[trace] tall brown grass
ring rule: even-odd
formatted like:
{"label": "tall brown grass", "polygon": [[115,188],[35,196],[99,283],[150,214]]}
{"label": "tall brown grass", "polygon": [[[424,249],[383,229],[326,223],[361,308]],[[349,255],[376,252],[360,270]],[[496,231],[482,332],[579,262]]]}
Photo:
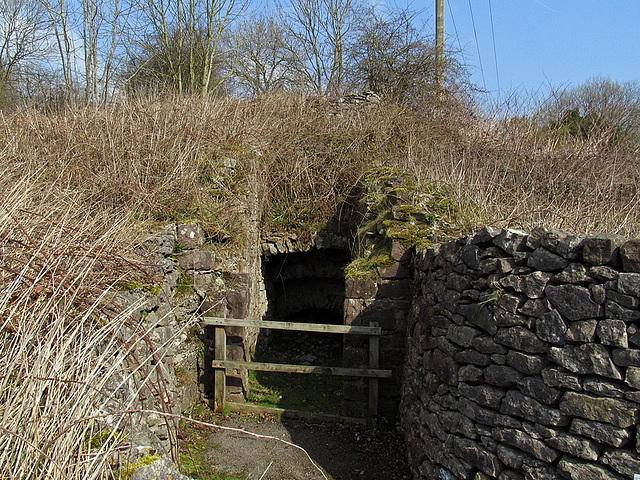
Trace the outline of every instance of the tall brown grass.
{"label": "tall brown grass", "polygon": [[[126,412],[109,417],[114,431],[130,423],[133,404],[114,405],[113,378],[127,383],[133,369],[148,368],[142,379],[151,379],[153,351],[138,355],[147,330],[110,301],[112,285],[122,279],[153,284],[153,270],[135,248],[142,233],[161,221],[199,220],[211,235],[220,230],[241,238],[243,197],[258,184],[264,230],[317,230],[333,215],[366,170],[389,166],[416,178],[418,191],[439,188],[449,192],[471,228],[485,224],[529,228],[541,224],[574,232],[604,231],[640,237],[638,145],[631,140],[614,146],[605,132],[595,138],[568,138],[525,121],[493,122],[462,106],[419,114],[397,104],[346,106],[310,96],[271,97],[253,101],[180,97],[140,100],[102,108],[70,109],[47,115],[28,110],[0,116],[0,268],[0,477],[107,478],[114,475],[109,463],[123,443],[116,434],[98,450],[87,447],[87,439],[104,425],[107,410]],[[139,331],[140,343],[122,343],[123,327]],[[229,157],[239,161],[231,173],[224,171]],[[163,389],[147,384],[136,387]]]}

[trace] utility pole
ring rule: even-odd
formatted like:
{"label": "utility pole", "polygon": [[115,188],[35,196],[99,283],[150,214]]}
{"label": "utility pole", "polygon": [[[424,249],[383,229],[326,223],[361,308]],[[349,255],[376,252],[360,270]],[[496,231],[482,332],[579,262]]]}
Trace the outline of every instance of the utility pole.
{"label": "utility pole", "polygon": [[444,0],[436,0],[436,77],[438,92],[438,96],[442,102],[444,98],[445,84],[445,48],[444,44],[445,30],[444,21],[445,23]]}

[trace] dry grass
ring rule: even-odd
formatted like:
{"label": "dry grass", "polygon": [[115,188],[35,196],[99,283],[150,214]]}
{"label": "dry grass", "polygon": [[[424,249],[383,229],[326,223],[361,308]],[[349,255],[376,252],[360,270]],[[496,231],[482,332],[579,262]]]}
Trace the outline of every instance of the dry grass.
{"label": "dry grass", "polygon": [[[136,229],[129,209],[101,208],[87,200],[91,196],[68,180],[68,158],[62,150],[57,169],[50,164],[54,158],[38,160],[33,153],[37,146],[16,148],[21,130],[15,130],[3,152],[0,183],[3,196],[0,200],[0,478],[41,478],[64,479],[112,478],[119,473],[111,464],[123,456],[128,431],[139,407],[136,391],[164,391],[165,385],[155,369],[161,354],[149,341],[151,325],[145,325],[111,302],[112,284],[121,279],[154,282],[154,273],[133,250]],[[28,131],[37,131],[35,125],[28,125]]]}
{"label": "dry grass", "polygon": [[[493,122],[475,117],[463,108],[449,109],[447,115],[418,115],[399,105],[340,107],[323,100],[290,96],[256,100],[169,98],[132,102],[106,108],[88,108],[43,115],[31,110],[0,116],[0,189],[0,432],[0,478],[107,478],[113,474],[109,464],[123,442],[118,436],[92,451],[86,440],[104,426],[107,409],[128,412],[108,417],[114,429],[130,425],[134,400],[115,400],[114,378],[125,384],[137,368],[138,389],[163,389],[162,382],[151,382],[155,355],[143,326],[109,302],[109,288],[121,278],[152,284],[150,268],[133,250],[140,232],[157,222],[197,219],[213,237],[219,232],[242,237],[242,216],[237,213],[247,192],[256,185],[262,204],[263,229],[318,230],[337,210],[364,171],[389,165],[415,177],[419,188],[447,186],[472,225],[488,224],[529,228],[541,224],[574,232],[605,231],[640,237],[638,144],[631,140],[613,146],[606,133],[587,139],[567,138],[541,129],[526,121]],[[124,340],[124,327],[138,332],[138,343]],[[228,156],[239,161],[234,170],[221,167]]]}

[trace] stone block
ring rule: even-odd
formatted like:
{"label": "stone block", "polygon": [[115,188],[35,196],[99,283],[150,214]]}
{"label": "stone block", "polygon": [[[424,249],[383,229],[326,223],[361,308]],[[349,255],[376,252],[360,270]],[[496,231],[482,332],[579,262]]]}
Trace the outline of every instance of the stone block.
{"label": "stone block", "polygon": [[544,405],[534,399],[512,390],[506,393],[501,405],[501,413],[508,415],[512,415],[545,425],[552,426],[561,426],[569,424],[570,419],[559,410]]}
{"label": "stone block", "polygon": [[557,471],[555,467],[542,466],[532,465],[527,465],[525,464],[523,468],[526,474],[525,476],[525,480],[558,480]]}
{"label": "stone block", "polygon": [[520,299],[518,296],[506,293],[503,293],[498,299],[496,303],[501,308],[510,313],[516,313],[520,305]]}
{"label": "stone block", "polygon": [[194,250],[192,251],[188,251],[183,253],[178,256],[178,263],[181,268],[187,270],[205,270],[210,271],[215,270],[220,266],[216,259],[215,253],[211,251]]}
{"label": "stone block", "polygon": [[248,290],[241,288],[227,292],[226,296],[229,313],[229,318],[244,319],[248,317],[250,305],[250,296]]}
{"label": "stone block", "polygon": [[552,310],[539,317],[535,324],[535,332],[540,339],[546,342],[558,345],[565,345],[566,332],[568,327],[557,310]]}
{"label": "stone block", "polygon": [[539,270],[549,272],[556,272],[564,269],[569,265],[569,261],[562,257],[551,252],[543,247],[539,247],[533,252],[529,256],[527,260],[527,265],[535,270]]}
{"label": "stone block", "polygon": [[596,464],[587,462],[567,455],[568,456],[563,456],[558,465],[558,472],[565,478],[573,480],[622,480],[622,478],[616,475],[608,469]]}
{"label": "stone block", "polygon": [[167,256],[173,253],[176,241],[175,230],[175,226],[173,225],[148,238],[143,241],[143,246],[151,252]]}
{"label": "stone block", "polygon": [[620,254],[622,262],[622,267],[625,272],[640,272],[640,239],[632,239],[623,244],[620,248]]}
{"label": "stone block", "polygon": [[466,276],[453,272],[446,276],[445,285],[448,288],[461,292],[470,288],[471,286],[470,282]]}
{"label": "stone block", "polygon": [[634,349],[615,349],[612,353],[612,358],[614,363],[619,366],[635,366],[640,367],[640,350]]}
{"label": "stone block", "polygon": [[506,252],[512,254],[518,251],[522,251],[526,250],[526,241],[528,234],[523,231],[511,229],[502,229],[498,235],[493,240],[493,244],[500,248]]}
{"label": "stone block", "polygon": [[410,260],[412,252],[412,249],[408,249],[399,242],[394,240],[392,241],[391,250],[390,254],[392,258],[398,262],[401,262]]}
{"label": "stone block", "polygon": [[496,342],[511,348],[529,353],[546,353],[549,347],[543,342],[532,332],[522,327],[517,326],[510,328],[503,328],[498,331],[495,337]]}
{"label": "stone block", "polygon": [[433,353],[431,367],[441,381],[448,385],[455,386],[458,384],[458,371],[459,365],[450,356],[439,350],[435,350]]}
{"label": "stone block", "polygon": [[584,241],[583,252],[583,258],[585,262],[591,265],[619,265],[619,258],[620,248],[625,242],[625,238],[621,236],[613,234],[594,234],[586,237]]}
{"label": "stone block", "polygon": [[561,370],[556,368],[549,368],[542,370],[541,375],[546,385],[552,388],[559,388],[577,391],[582,390],[582,384],[579,376]]}
{"label": "stone block", "polygon": [[552,305],[556,308],[563,317],[573,321],[597,318],[601,312],[601,306],[592,300],[590,292],[587,288],[575,285],[562,285],[556,286],[550,285],[546,288],[545,292]]}
{"label": "stone block", "polygon": [[515,274],[506,276],[500,280],[500,284],[505,288],[510,288],[520,293],[523,293],[530,299],[542,298],[546,286],[548,282],[553,276],[553,274],[548,272],[541,272],[537,271],[528,275],[520,276]]}
{"label": "stone block", "polygon": [[413,295],[413,283],[409,280],[382,280],[378,288],[377,298],[379,299],[384,298],[406,300],[410,300]]}
{"label": "stone block", "polygon": [[458,390],[463,397],[470,399],[482,406],[484,406],[499,409],[502,399],[507,393],[501,389],[484,385],[472,386],[461,382],[458,386]]}
{"label": "stone block", "polygon": [[501,229],[489,226],[486,226],[476,233],[470,238],[469,243],[474,244],[472,245],[488,246],[492,243],[493,239],[501,233]]}
{"label": "stone block", "polygon": [[538,317],[548,311],[548,309],[545,304],[541,299],[530,299],[525,302],[522,307],[518,308],[518,313],[531,317]]}
{"label": "stone block", "polygon": [[557,451],[546,445],[543,441],[535,439],[522,431],[514,429],[494,428],[492,432],[492,437],[498,441],[515,447],[529,453],[538,459],[548,463],[554,462],[560,455]]}
{"label": "stone block", "polygon": [[578,437],[571,435],[563,434],[556,437],[551,438],[546,441],[548,445],[558,450],[586,460],[590,460],[597,461],[602,450],[601,446],[591,440]]}
{"label": "stone block", "polygon": [[474,338],[472,344],[473,348],[482,353],[489,354],[503,354],[507,353],[507,349],[501,345],[495,342],[493,337],[487,336],[483,336]]}
{"label": "stone block", "polygon": [[478,268],[481,274],[485,276],[493,272],[497,272],[499,269],[499,258],[484,258],[479,264]]}
{"label": "stone block", "polygon": [[526,326],[528,329],[532,324],[532,318],[509,312],[501,308],[495,308],[494,313],[496,325],[499,327]]}
{"label": "stone block", "polygon": [[497,477],[504,467],[496,455],[489,452],[479,444],[467,438],[455,437],[453,441],[455,454],[467,462],[493,478]]}
{"label": "stone block", "polygon": [[622,320],[605,319],[599,321],[597,326],[596,333],[602,344],[620,348],[628,348],[628,341],[626,325]]}
{"label": "stone block", "polygon": [[408,266],[399,262],[397,262],[392,265],[388,267],[378,267],[378,273],[382,279],[405,279],[410,277],[411,272]]}
{"label": "stone block", "polygon": [[619,272],[611,267],[605,266],[594,266],[590,267],[588,271],[590,276],[597,280],[602,281],[608,281],[615,280],[619,277]]}
{"label": "stone block", "polygon": [[486,305],[472,304],[467,305],[461,304],[457,306],[456,312],[462,315],[472,324],[481,328],[491,334],[495,334],[497,330],[495,319],[488,307]]}
{"label": "stone block", "polygon": [[347,278],[345,281],[345,297],[350,298],[376,298],[378,285],[375,280],[367,279]]}
{"label": "stone block", "polygon": [[497,447],[497,454],[499,459],[507,466],[516,470],[522,470],[523,462],[525,454],[517,450],[506,446],[500,443]]}
{"label": "stone block", "polygon": [[179,224],[176,229],[177,235],[176,241],[184,250],[195,249],[203,245],[205,241],[205,235],[200,225],[196,223],[186,223],[184,224]]}
{"label": "stone block", "polygon": [[617,303],[613,301],[607,300],[605,303],[604,311],[607,318],[616,319],[621,320],[625,322],[634,322],[640,319],[640,310],[626,308]]}
{"label": "stone block", "polygon": [[632,437],[630,429],[622,429],[609,424],[577,418],[574,418],[571,424],[570,431],[573,433],[584,436],[613,447],[621,447],[628,443],[629,439]]}
{"label": "stone block", "polygon": [[603,305],[606,299],[607,292],[604,286],[596,284],[597,285],[591,285],[589,288],[593,301],[599,305]]}
{"label": "stone block", "polygon": [[600,461],[605,464],[611,467],[612,469],[628,478],[633,478],[635,474],[639,474],[640,470],[640,456],[634,452],[632,452],[621,450],[607,450],[601,458]]}
{"label": "stone block", "polygon": [[570,260],[579,260],[581,256],[585,235],[575,235],[555,229],[550,229],[540,237],[540,244],[552,252],[556,253]]}
{"label": "stone block", "polygon": [[631,387],[636,389],[640,389],[640,367],[630,366],[626,369],[625,382]]}
{"label": "stone block", "polygon": [[458,345],[466,348],[471,347],[475,338],[481,334],[481,332],[475,328],[466,326],[451,325],[447,330],[446,336],[448,340]]}
{"label": "stone block", "polygon": [[534,375],[540,373],[545,365],[545,361],[541,356],[529,354],[512,350],[507,353],[506,363],[521,372],[527,375]]}
{"label": "stone block", "polygon": [[624,391],[619,387],[617,383],[606,381],[599,377],[584,378],[583,385],[583,389],[588,392],[594,393],[599,396],[617,398],[624,398]]}
{"label": "stone block", "polygon": [[445,430],[450,433],[463,435],[470,439],[478,439],[478,434],[474,422],[472,421],[466,416],[458,412],[450,411],[446,411],[439,414],[438,417],[440,423]]}
{"label": "stone block", "polygon": [[594,341],[595,333],[597,327],[598,321],[594,319],[592,320],[588,320],[571,322],[566,333],[566,339],[571,342],[578,343],[589,343]]}
{"label": "stone block", "polygon": [[624,400],[597,397],[587,394],[572,392],[566,392],[563,396],[560,402],[560,411],[567,415],[570,415],[584,419],[599,422],[609,423],[620,428],[626,428],[635,424],[638,420],[640,414],[638,405]]}
{"label": "stone block", "polygon": [[547,386],[541,377],[528,377],[520,379],[516,384],[522,393],[538,401],[547,405],[552,405],[560,398],[562,391]]}
{"label": "stone block", "polygon": [[501,365],[491,365],[484,369],[484,378],[486,383],[494,386],[511,388],[517,386],[518,381],[522,378],[522,374],[516,370],[510,367]]}
{"label": "stone block", "polygon": [[483,370],[475,365],[465,365],[459,369],[458,376],[460,381],[467,383],[477,383],[483,381]]}
{"label": "stone block", "polygon": [[[640,304],[640,300],[636,297],[617,292],[613,290],[607,290],[606,293],[606,298],[614,302],[623,307],[633,309],[637,309]],[[603,289],[605,287],[599,286]]]}
{"label": "stone block", "polygon": [[622,379],[622,374],[615,365],[612,360],[608,350],[604,345],[588,343],[576,347],[570,346],[562,348],[552,347],[550,351],[550,359],[570,371],[581,374],[594,374],[618,380]]}
{"label": "stone block", "polygon": [[521,421],[506,415],[503,415],[494,411],[480,406],[475,402],[464,397],[461,397],[458,403],[458,407],[459,411],[468,417],[478,425],[485,425],[491,427],[502,427],[515,428],[517,429],[522,427]]}
{"label": "stone block", "polygon": [[470,243],[463,247],[462,252],[462,259],[468,267],[474,269],[478,269],[480,262],[481,249],[477,246]]}
{"label": "stone block", "polygon": [[454,358],[458,363],[463,364],[471,364],[481,366],[488,366],[491,362],[490,358],[486,355],[479,352],[473,349],[466,349],[462,351],[455,354]]}
{"label": "stone block", "polygon": [[561,272],[552,277],[551,282],[555,284],[565,283],[570,284],[576,284],[587,285],[593,281],[592,277],[588,275],[588,270],[584,265],[576,263],[570,264]]}
{"label": "stone block", "polygon": [[620,293],[633,296],[640,299],[640,273],[620,273],[618,280],[618,288]]}

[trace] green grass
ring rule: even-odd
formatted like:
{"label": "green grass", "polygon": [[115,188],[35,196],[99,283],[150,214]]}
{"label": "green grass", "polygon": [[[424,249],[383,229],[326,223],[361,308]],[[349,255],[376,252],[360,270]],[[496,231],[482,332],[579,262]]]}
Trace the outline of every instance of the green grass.
{"label": "green grass", "polygon": [[248,401],[256,405],[339,415],[342,402],[342,378],[333,376],[325,375],[287,374],[289,373],[249,371],[250,390],[248,396]]}

